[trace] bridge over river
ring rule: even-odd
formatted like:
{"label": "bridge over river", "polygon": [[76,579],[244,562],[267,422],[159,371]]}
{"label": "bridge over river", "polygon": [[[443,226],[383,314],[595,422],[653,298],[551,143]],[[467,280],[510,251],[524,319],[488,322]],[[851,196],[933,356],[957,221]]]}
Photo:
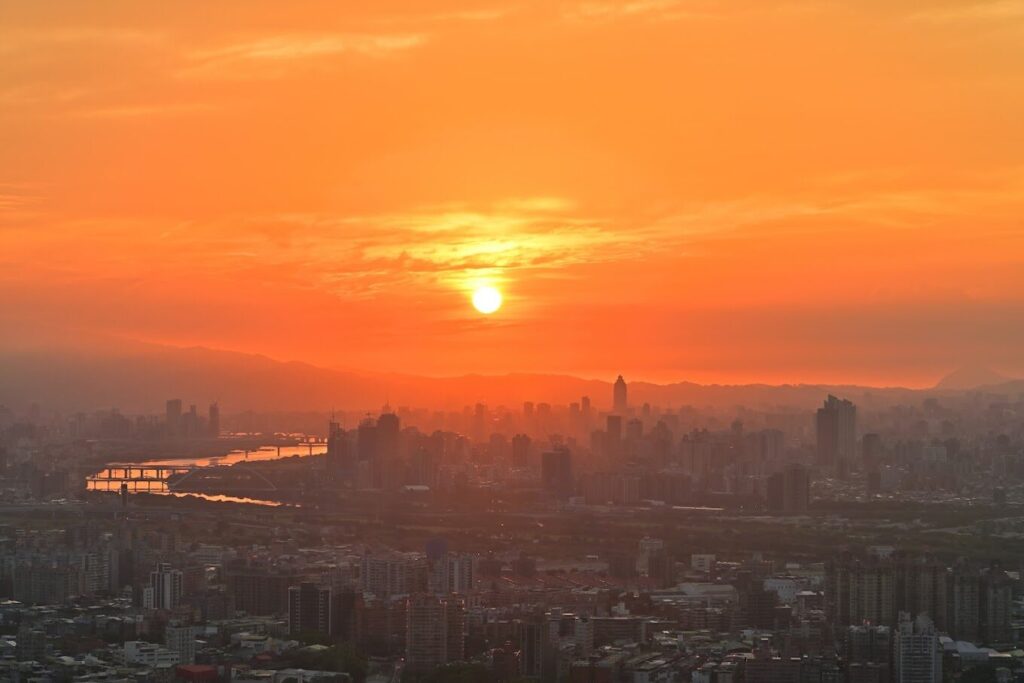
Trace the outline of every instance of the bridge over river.
{"label": "bridge over river", "polygon": [[233,451],[224,456],[174,459],[133,463],[110,463],[101,471],[86,476],[86,485],[89,490],[108,491],[119,491],[124,484],[130,492],[164,493],[179,490],[195,475],[209,474],[220,468],[230,467],[236,475],[242,473],[234,468],[241,466],[245,474],[259,482],[259,488],[266,491],[277,490],[276,485],[255,468],[243,467],[247,463],[293,457],[304,457],[322,454],[326,451],[326,444],[320,440],[308,440],[295,445],[281,446],[270,446],[250,451]]}

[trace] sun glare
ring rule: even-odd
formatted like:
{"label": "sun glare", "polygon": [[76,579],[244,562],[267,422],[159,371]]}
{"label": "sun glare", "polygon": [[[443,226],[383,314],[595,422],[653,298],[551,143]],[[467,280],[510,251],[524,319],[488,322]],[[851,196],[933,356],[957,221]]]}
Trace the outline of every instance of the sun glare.
{"label": "sun glare", "polygon": [[495,287],[485,286],[476,289],[473,294],[472,301],[475,308],[480,312],[486,314],[491,314],[498,310],[502,304],[502,295]]}

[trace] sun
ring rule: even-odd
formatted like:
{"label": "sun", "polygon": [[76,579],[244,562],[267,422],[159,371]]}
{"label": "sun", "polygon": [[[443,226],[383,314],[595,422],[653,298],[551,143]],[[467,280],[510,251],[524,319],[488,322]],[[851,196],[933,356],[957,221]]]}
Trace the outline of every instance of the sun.
{"label": "sun", "polygon": [[480,312],[486,314],[491,314],[498,310],[502,304],[502,295],[498,290],[490,286],[483,286],[476,289],[473,293],[472,298],[472,302],[475,308]]}

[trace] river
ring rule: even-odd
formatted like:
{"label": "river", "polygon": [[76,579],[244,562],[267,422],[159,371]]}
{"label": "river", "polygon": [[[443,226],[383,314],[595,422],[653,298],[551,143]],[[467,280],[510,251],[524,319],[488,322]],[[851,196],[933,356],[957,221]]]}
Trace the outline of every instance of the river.
{"label": "river", "polygon": [[[126,463],[111,462],[102,470],[88,478],[86,484],[88,490],[118,492],[122,483],[117,477],[117,471],[127,468],[137,469],[149,467],[197,467],[228,466],[242,462],[251,462],[272,460],[296,456],[305,457],[312,455],[323,455],[326,451],[326,445],[322,443],[280,447],[268,446],[249,451],[235,450],[221,456],[207,456],[157,459]],[[189,496],[217,502],[232,502],[274,506],[282,505],[279,501],[264,500],[215,494],[169,492],[165,481],[148,481],[146,487],[137,486],[131,493],[148,493],[181,497]]]}

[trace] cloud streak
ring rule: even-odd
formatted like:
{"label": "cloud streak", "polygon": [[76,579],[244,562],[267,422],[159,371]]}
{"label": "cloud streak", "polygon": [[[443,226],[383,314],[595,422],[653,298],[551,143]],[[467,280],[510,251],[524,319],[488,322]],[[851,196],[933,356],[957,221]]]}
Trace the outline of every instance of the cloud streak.
{"label": "cloud streak", "polygon": [[270,36],[192,51],[186,55],[187,65],[178,74],[186,77],[240,79],[259,77],[280,77],[291,69],[306,68],[343,55],[348,55],[378,59],[390,57],[422,46],[428,39],[423,33],[337,33],[333,34],[299,34]]}

